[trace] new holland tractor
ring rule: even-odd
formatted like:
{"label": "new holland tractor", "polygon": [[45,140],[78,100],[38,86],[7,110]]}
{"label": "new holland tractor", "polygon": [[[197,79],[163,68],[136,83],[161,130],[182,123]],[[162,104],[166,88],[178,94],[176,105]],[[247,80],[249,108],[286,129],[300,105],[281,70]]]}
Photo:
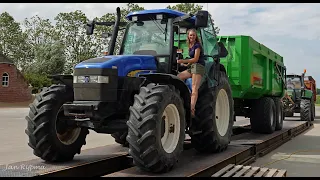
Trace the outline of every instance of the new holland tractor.
{"label": "new holland tractor", "polygon": [[[296,113],[300,113],[300,117],[302,121],[314,121],[315,115],[316,88],[314,87],[312,88],[309,81],[307,80],[312,80],[314,79],[310,76],[305,76],[306,70],[304,70],[304,71],[301,75],[293,74],[286,75],[287,93],[285,97],[283,98],[283,102],[284,106],[283,107],[285,116],[289,117],[293,117],[295,112]],[[308,86],[305,85],[308,84]],[[313,86],[315,85],[314,83]]]}
{"label": "new holland tractor", "polygon": [[[144,170],[154,172],[161,172],[170,171],[177,162],[182,151],[186,132],[191,136],[191,141],[195,149],[203,153],[211,153],[224,151],[230,142],[234,120],[232,94],[225,68],[219,62],[219,58],[227,56],[228,52],[222,43],[217,42],[211,18],[207,11],[198,11],[195,16],[168,9],[146,10],[131,13],[127,15],[128,23],[120,22],[120,9],[117,8],[116,22],[100,22],[92,21],[87,24],[87,34],[92,35],[96,25],[114,25],[108,55],[83,61],[75,66],[73,75],[56,75],[52,77],[57,83],[42,90],[31,105],[29,114],[26,118],[28,122],[26,133],[29,137],[29,144],[35,155],[47,161],[65,161],[72,160],[86,142],[86,137],[90,129],[100,133],[111,134],[119,144],[129,144],[129,153],[132,157],[134,164]],[[206,58],[206,73],[203,77],[196,106],[196,117],[192,118],[190,108],[191,86],[192,80],[181,81],[176,75],[186,67],[177,64],[177,59],[188,58],[188,48],[186,42],[186,33],[188,28],[196,28],[203,45]],[[125,32],[119,54],[114,56],[115,45],[120,25],[125,27]]]}

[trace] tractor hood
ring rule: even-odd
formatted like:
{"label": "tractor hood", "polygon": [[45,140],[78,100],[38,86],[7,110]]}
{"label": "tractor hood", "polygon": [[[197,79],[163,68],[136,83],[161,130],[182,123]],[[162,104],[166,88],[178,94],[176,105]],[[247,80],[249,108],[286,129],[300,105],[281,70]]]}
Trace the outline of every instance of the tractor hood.
{"label": "tractor hood", "polygon": [[111,55],[109,56],[105,56],[89,59],[82,62],[75,66],[75,69],[85,68],[112,69],[118,69],[118,76],[127,76],[128,73],[135,70],[157,70],[156,61],[154,56],[146,55]]}

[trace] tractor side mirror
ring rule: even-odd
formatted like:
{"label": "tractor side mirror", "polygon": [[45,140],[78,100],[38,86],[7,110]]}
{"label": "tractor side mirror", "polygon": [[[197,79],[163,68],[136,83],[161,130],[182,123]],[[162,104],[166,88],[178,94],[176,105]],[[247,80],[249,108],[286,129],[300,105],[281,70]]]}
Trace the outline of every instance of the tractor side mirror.
{"label": "tractor side mirror", "polygon": [[88,35],[92,35],[94,30],[95,25],[95,21],[89,21],[86,26],[86,34]]}
{"label": "tractor side mirror", "polygon": [[196,20],[195,18],[195,26],[196,28],[207,27],[208,23],[208,18],[209,14],[208,11],[201,10],[197,12],[195,16]]}
{"label": "tractor side mirror", "polygon": [[228,51],[227,50],[222,42],[218,42],[218,47],[219,45],[218,50],[218,55],[220,58],[224,58],[228,55]]}

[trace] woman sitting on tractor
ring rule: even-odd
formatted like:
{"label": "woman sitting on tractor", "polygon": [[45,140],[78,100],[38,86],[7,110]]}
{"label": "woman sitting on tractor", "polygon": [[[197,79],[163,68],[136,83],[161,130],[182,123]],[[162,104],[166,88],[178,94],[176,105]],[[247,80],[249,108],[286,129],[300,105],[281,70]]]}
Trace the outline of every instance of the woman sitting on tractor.
{"label": "woman sitting on tractor", "polygon": [[189,29],[187,32],[187,42],[189,49],[189,55],[191,59],[185,60],[179,59],[181,60],[177,60],[177,63],[182,64],[187,64],[188,68],[188,69],[178,74],[178,76],[181,80],[185,80],[189,78],[192,78],[192,84],[191,105],[191,110],[193,117],[195,114],[195,106],[197,101],[198,95],[198,91],[202,77],[204,74],[205,69],[204,54],[199,37],[198,37],[195,29]]}

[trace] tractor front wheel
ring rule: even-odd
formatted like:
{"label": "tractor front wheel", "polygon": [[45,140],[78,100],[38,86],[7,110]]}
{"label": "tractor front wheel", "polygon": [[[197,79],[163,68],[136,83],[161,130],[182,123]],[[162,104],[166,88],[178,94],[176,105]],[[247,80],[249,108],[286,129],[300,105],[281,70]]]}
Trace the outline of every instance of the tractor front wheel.
{"label": "tractor front wheel", "polygon": [[130,108],[130,116],[127,122],[128,128],[128,133],[127,140],[129,144],[129,154],[132,156],[134,164],[145,171],[155,172],[165,172],[170,171],[177,162],[180,155],[183,149],[183,145],[185,137],[185,114],[183,101],[178,90],[174,86],[168,85],[157,85],[152,83],[140,88],[140,93],[134,96],[134,104]]}
{"label": "tractor front wheel", "polygon": [[312,114],[313,109],[311,104],[311,100],[309,99],[301,99],[300,106],[300,111],[301,121],[312,121],[313,113]]}
{"label": "tractor front wheel", "polygon": [[28,145],[34,150],[33,153],[37,156],[46,161],[68,161],[73,159],[76,153],[80,154],[81,148],[86,143],[85,141],[86,137],[89,132],[87,128],[82,128],[74,126],[70,126],[67,122],[71,118],[64,116],[62,105],[67,102],[73,101],[73,93],[72,89],[68,88],[64,85],[52,85],[51,87],[43,89],[36,97],[34,101],[30,106],[29,114],[26,118],[27,122],[27,128],[25,131],[29,138],[29,142]]}

